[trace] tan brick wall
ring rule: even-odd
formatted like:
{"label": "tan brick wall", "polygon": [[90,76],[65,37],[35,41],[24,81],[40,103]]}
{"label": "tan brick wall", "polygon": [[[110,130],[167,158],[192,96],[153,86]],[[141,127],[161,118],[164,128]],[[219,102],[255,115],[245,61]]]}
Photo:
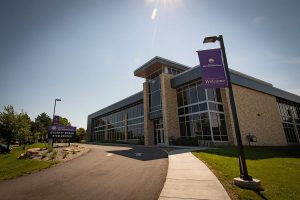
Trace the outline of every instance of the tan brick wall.
{"label": "tan brick wall", "polygon": [[279,112],[277,106],[276,97],[267,94],[243,87],[237,85],[233,85],[234,96],[238,114],[239,121],[243,144],[248,144],[246,137],[247,134],[250,133],[254,134],[257,138],[258,143],[253,143],[256,145],[274,146],[278,146],[287,145],[286,139],[281,121]]}
{"label": "tan brick wall", "polygon": [[177,98],[176,89],[171,88],[171,83],[170,79],[174,76],[173,75],[167,74],[161,74],[161,85],[162,103],[162,107],[163,111],[162,116],[163,114],[164,134],[164,144],[168,144],[169,137],[172,136],[176,138],[180,137],[180,133],[179,122],[177,106]]}
{"label": "tan brick wall", "polygon": [[228,89],[229,88],[223,88],[225,89],[220,89],[223,106],[224,110],[226,125],[228,137],[228,141],[230,145],[232,145],[236,144],[236,140],[235,133],[233,125],[233,121],[231,109],[228,94],[229,96]]}
{"label": "tan brick wall", "polygon": [[149,89],[148,84],[149,83],[145,82],[143,84],[143,98],[144,104],[143,102],[144,110],[144,137],[145,141],[144,141],[146,146],[153,145],[154,145],[154,126],[153,121],[149,119]]}

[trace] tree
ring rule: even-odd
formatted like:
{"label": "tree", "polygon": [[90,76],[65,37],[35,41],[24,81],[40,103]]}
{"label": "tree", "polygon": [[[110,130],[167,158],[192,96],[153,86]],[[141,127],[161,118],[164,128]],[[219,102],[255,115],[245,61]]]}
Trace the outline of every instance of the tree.
{"label": "tree", "polygon": [[83,141],[86,137],[86,130],[83,128],[78,128],[76,132],[77,137],[79,138],[79,143],[82,139]]}
{"label": "tree", "polygon": [[60,116],[59,123],[60,125],[67,126],[71,126],[71,124],[67,118],[61,117]]}
{"label": "tree", "polygon": [[11,141],[15,139],[17,134],[17,118],[16,114],[12,105],[7,105],[9,106],[4,106],[4,111],[2,112],[0,112],[0,137],[4,139],[6,142],[8,150],[9,150],[9,148]]}
{"label": "tree", "polygon": [[25,149],[26,142],[27,143],[28,143],[30,139],[31,136],[32,138],[31,126],[31,122],[30,117],[26,114],[28,113],[21,112],[21,113],[17,115],[16,125],[17,133],[17,138],[19,141],[20,146],[22,143],[23,145],[23,149]]}
{"label": "tree", "polygon": [[33,128],[34,128],[34,134],[38,132],[41,134],[36,134],[40,136],[42,140],[45,140],[47,132],[48,132],[48,128],[52,123],[52,122],[51,118],[47,115],[48,114],[44,112],[40,114],[36,117],[35,122],[35,124]]}

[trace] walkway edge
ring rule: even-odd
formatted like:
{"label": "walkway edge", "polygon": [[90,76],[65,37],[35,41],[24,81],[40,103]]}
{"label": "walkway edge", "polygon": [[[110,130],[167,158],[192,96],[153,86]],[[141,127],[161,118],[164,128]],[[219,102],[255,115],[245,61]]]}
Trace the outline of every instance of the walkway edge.
{"label": "walkway edge", "polygon": [[200,160],[193,155],[191,151],[207,149],[205,148],[194,148],[192,149],[180,149],[174,150],[168,153],[169,157],[169,162],[168,171],[165,183],[163,188],[160,194],[159,200],[174,200],[178,199],[193,200],[201,199],[218,200],[230,200],[230,198],[223,186],[217,178],[207,166]]}

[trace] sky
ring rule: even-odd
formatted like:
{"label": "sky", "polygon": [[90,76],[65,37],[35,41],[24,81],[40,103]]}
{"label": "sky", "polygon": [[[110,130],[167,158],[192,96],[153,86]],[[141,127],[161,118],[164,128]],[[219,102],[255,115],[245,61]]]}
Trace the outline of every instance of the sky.
{"label": "sky", "polygon": [[0,112],[7,105],[13,105],[17,112],[23,111],[28,113],[33,121],[39,113],[45,112],[52,117],[55,98],[61,98],[62,102],[57,102],[56,114],[68,118],[73,126],[86,128],[88,115],[142,90],[143,79],[134,76],[133,71],[155,56],[160,56],[191,67],[196,66],[199,62],[196,51],[211,48],[218,48],[218,44],[202,44],[203,38],[207,36],[223,34],[229,67],[238,71],[271,83],[278,88],[300,95],[300,47],[299,43],[300,27],[300,1],[294,0],[254,0],[248,1],[240,0],[99,0],[0,0]]}

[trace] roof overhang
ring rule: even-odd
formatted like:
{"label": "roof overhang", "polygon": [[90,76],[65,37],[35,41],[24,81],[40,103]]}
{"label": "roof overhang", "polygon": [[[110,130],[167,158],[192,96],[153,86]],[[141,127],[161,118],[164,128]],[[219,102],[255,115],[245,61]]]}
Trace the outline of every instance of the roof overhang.
{"label": "roof overhang", "polygon": [[170,60],[156,56],[134,71],[134,75],[139,77],[146,78],[147,76],[160,69],[164,66],[168,66],[179,70],[182,71],[189,69],[189,67],[182,64],[180,64]]}

